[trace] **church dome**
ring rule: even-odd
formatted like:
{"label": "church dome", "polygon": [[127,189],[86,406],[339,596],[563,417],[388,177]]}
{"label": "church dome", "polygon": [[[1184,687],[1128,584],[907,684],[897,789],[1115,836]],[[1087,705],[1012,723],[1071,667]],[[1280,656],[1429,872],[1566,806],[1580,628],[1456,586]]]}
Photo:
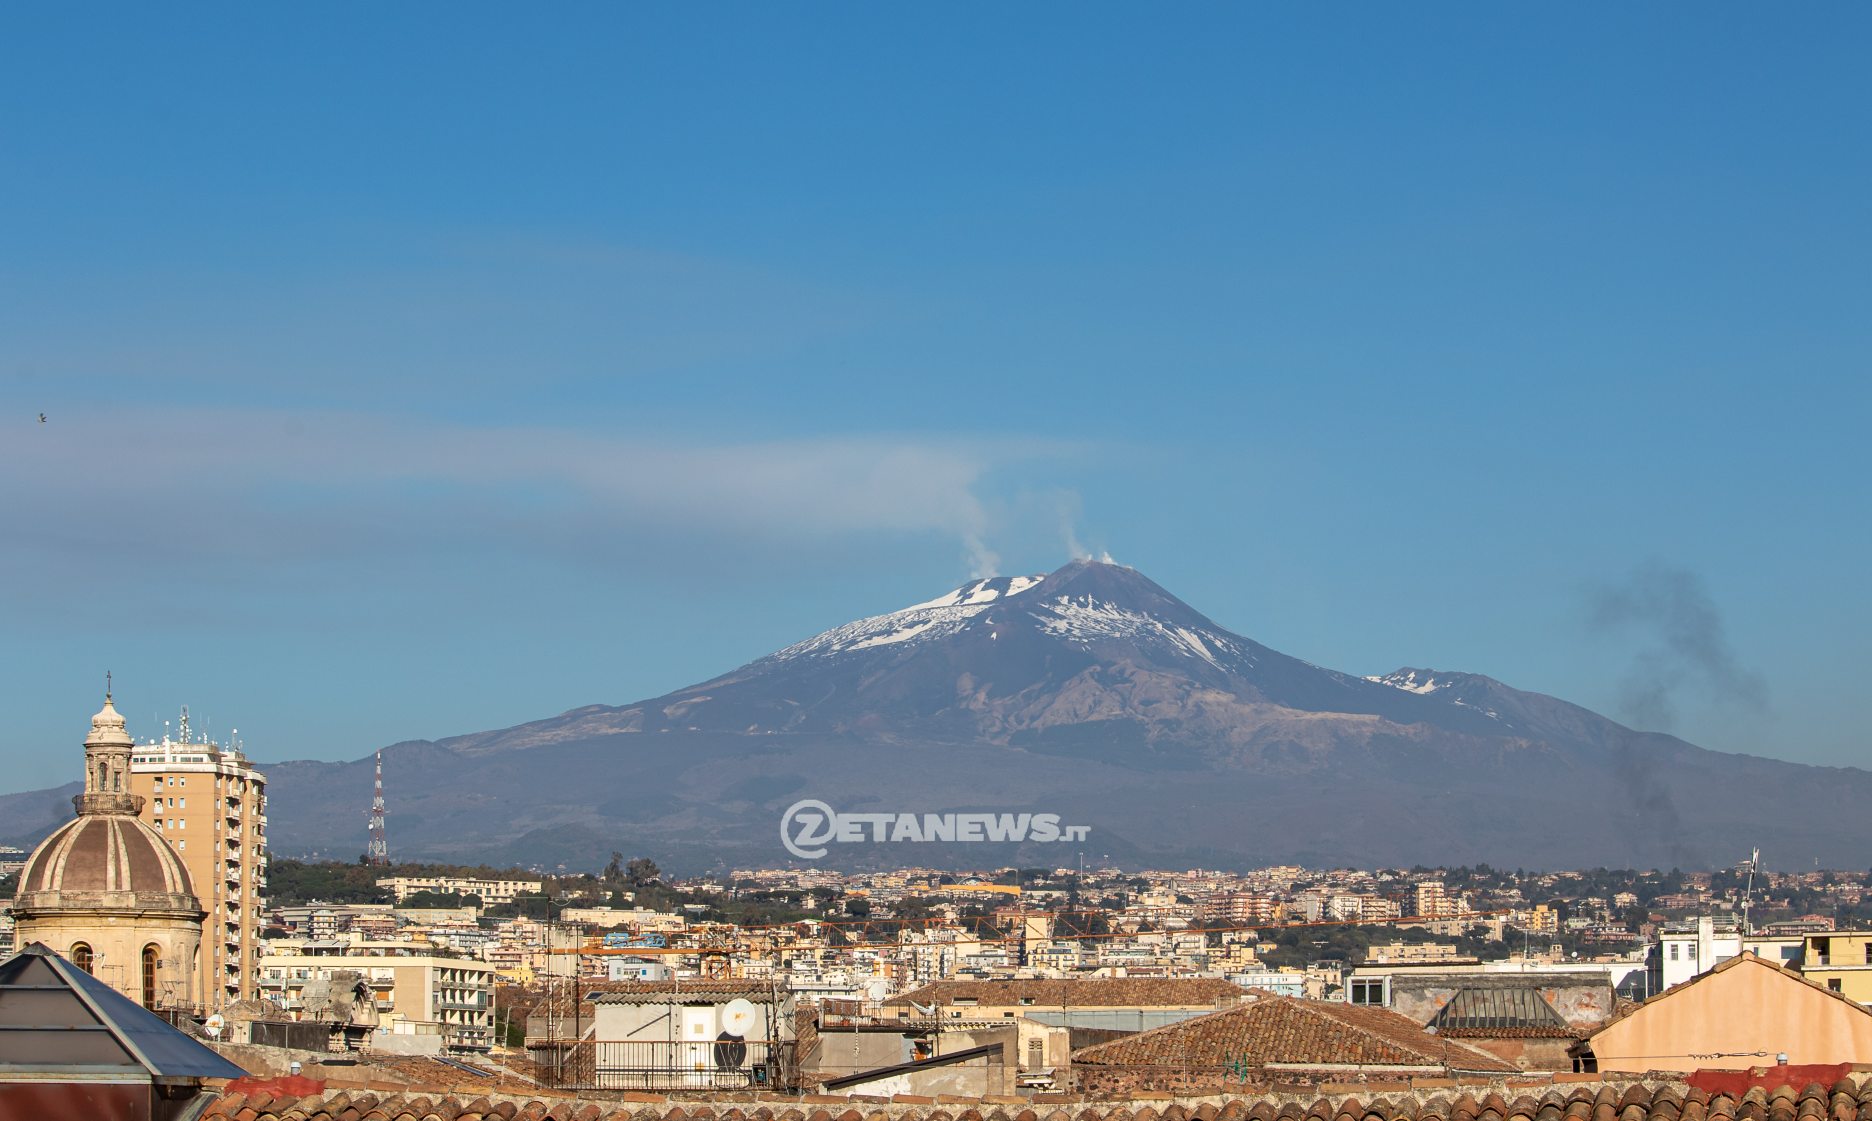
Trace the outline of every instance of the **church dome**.
{"label": "church dome", "polygon": [[19,875],[16,913],[99,905],[136,910],[192,912],[200,910],[187,869],[169,844],[141,819],[124,816],[95,814],[80,816],[58,829],[35,849]]}

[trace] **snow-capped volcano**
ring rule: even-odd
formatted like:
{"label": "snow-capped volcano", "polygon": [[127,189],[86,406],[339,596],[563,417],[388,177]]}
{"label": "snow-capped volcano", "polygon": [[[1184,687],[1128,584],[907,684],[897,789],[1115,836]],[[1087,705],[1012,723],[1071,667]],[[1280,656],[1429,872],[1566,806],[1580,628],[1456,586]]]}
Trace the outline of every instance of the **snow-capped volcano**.
{"label": "snow-capped volcano", "polygon": [[[855,734],[891,739],[929,736],[973,742],[1021,743],[1057,737],[1115,736],[1130,746],[1204,754],[1239,753],[1271,716],[1287,711],[1357,713],[1408,723],[1433,722],[1484,735],[1500,731],[1489,711],[1429,691],[1343,674],[1284,655],[1219,626],[1134,569],[1106,562],[1078,560],[1048,574],[977,579],[930,600],[826,630],[710,681],[629,708],[580,710],[567,716],[584,730]],[[535,731],[556,741],[567,728],[535,726]],[[484,748],[518,746],[515,738],[504,735]]]}
{"label": "snow-capped volcano", "polygon": [[[406,855],[587,864],[620,847],[678,865],[782,859],[777,829],[787,805],[808,797],[851,812],[997,809],[1052,813],[1091,829],[1093,851],[1137,865],[1305,863],[1317,867],[1489,862],[1535,867],[1711,865],[1741,856],[1741,843],[1846,868],[1872,844],[1872,774],[1707,752],[1668,736],[1632,731],[1578,706],[1472,673],[1409,667],[1370,678],[1341,673],[1281,653],[1217,624],[1132,568],[1080,560],[1048,574],[978,579],[903,609],[834,627],[706,682],[627,706],[594,705],[508,729],[388,748],[384,772],[397,784],[398,844]],[[367,803],[373,771],[367,755],[356,764],[271,764],[274,845],[287,853],[356,845],[353,807]],[[949,852],[850,848],[848,860],[978,867],[998,862],[1062,864],[1070,855],[1054,847],[990,854],[973,845]],[[1735,794],[1748,793],[1746,832],[1736,830]]]}
{"label": "snow-capped volcano", "polygon": [[1242,644],[1135,572],[1115,565],[1087,560],[1075,562],[1052,574],[978,579],[937,598],[890,613],[859,620],[796,643],[755,664],[770,668],[801,657],[827,658],[890,646],[914,646],[950,639],[977,626],[994,642],[1012,624],[1036,625],[1041,633],[1082,647],[1101,640],[1119,640],[1201,660],[1218,669],[1245,658]]}

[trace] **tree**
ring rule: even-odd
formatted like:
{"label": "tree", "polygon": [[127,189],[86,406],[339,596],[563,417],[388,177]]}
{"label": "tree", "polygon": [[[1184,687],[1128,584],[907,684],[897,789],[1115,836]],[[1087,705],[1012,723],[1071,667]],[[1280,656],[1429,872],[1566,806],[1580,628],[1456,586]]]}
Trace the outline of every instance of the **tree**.
{"label": "tree", "polygon": [[609,862],[604,868],[601,878],[607,882],[616,882],[622,879],[624,875],[623,866],[623,856],[621,852],[615,850],[611,853]]}
{"label": "tree", "polygon": [[631,859],[622,871],[626,882],[636,888],[642,888],[659,880],[661,874],[660,870],[654,861],[645,857]]}

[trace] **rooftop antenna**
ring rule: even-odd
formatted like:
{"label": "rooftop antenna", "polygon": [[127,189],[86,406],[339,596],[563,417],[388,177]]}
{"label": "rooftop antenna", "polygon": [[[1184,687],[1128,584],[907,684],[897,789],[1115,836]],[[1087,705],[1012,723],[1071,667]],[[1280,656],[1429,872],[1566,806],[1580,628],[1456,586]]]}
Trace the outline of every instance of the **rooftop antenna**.
{"label": "rooftop antenna", "polygon": [[112,693],[112,676],[111,671],[107,670],[106,677],[106,701],[110,702]]}
{"label": "rooftop antenna", "polygon": [[1750,897],[1752,893],[1752,885],[1757,865],[1759,861],[1759,847],[1752,849],[1742,903],[1742,931],[1745,937],[1752,932],[1749,923]]}
{"label": "rooftop antenna", "polygon": [[386,808],[383,790],[382,765],[382,752],[378,751],[375,757],[375,781],[373,802],[369,814],[369,843],[366,856],[369,864],[381,866],[390,864],[385,823]]}
{"label": "rooftop antenna", "polygon": [[181,707],[178,724],[178,743],[187,744],[191,742],[190,717],[188,706],[184,703]]}

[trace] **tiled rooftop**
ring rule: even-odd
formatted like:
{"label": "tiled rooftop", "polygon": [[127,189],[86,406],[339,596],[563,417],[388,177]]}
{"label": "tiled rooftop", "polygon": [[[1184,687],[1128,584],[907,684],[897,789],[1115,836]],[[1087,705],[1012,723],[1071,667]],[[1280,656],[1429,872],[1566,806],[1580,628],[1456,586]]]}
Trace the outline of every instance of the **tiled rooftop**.
{"label": "tiled rooftop", "polygon": [[305,1095],[259,1089],[251,1093],[231,1092],[211,1106],[204,1117],[240,1121],[731,1121],[1853,1121],[1872,1116],[1872,1081],[1857,1073],[1823,1084],[1754,1086],[1744,1092],[1699,1090],[1680,1079],[1613,1082],[1546,1081],[1533,1078],[1472,1085],[1437,1079],[1346,1087],[1324,1086],[1319,1094],[1218,1094],[1172,1099],[1167,1095],[1138,1095],[1123,1101],[1094,1102],[1060,1095],[1023,1099],[894,1098],[848,1099],[825,1097],[786,1099],[743,1097],[677,1101],[650,1094],[618,1095],[607,1100],[341,1090]]}
{"label": "tiled rooftop", "polygon": [[955,1001],[971,999],[983,1006],[1020,1006],[1025,1000],[1037,1007],[1199,1007],[1237,1000],[1248,993],[1242,987],[1220,979],[1182,978],[1088,978],[1067,980],[937,981],[892,999],[888,1004],[952,1005]]}
{"label": "tiled rooftop", "polygon": [[1073,1056],[1073,1065],[1176,1068],[1216,1068],[1238,1063],[1257,1068],[1269,1065],[1394,1068],[1438,1067],[1466,1072],[1512,1072],[1518,1068],[1498,1058],[1450,1038],[1430,1034],[1408,1017],[1380,1008],[1285,997],[1265,997],[1255,1002],[1080,1049]]}

